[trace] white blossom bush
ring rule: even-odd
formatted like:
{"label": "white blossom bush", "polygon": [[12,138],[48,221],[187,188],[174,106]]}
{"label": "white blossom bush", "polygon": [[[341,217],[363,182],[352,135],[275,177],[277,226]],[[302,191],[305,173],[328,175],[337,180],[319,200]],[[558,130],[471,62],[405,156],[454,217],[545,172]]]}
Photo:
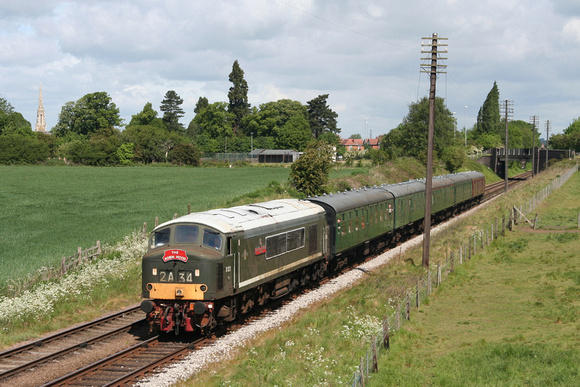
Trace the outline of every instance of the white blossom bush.
{"label": "white blossom bush", "polygon": [[342,336],[346,338],[365,339],[376,333],[382,325],[380,319],[374,316],[366,315],[361,316],[357,315],[353,305],[346,308],[349,315],[348,323],[344,325],[341,331]]}
{"label": "white blossom bush", "polygon": [[54,307],[57,303],[80,297],[89,297],[91,291],[95,286],[108,283],[110,278],[123,278],[131,266],[138,263],[147,250],[147,241],[141,237],[141,233],[136,232],[126,237],[116,245],[111,247],[105,245],[103,257],[81,266],[79,269],[51,282],[40,284],[33,288],[25,291],[20,295],[12,298],[0,297],[0,323],[15,323],[23,321],[40,320],[52,315]]}

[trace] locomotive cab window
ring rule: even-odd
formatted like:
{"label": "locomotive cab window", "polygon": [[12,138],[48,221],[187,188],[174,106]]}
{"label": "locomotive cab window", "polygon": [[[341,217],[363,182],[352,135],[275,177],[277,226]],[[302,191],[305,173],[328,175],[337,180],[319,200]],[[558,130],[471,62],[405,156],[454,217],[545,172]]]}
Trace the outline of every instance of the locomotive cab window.
{"label": "locomotive cab window", "polygon": [[169,244],[170,236],[170,232],[171,232],[170,228],[164,228],[166,229],[162,229],[155,232],[151,235],[150,243],[150,247],[153,248],[161,246],[168,245]]}
{"label": "locomotive cab window", "polygon": [[222,238],[219,233],[208,229],[204,229],[203,236],[203,246],[214,249],[219,250],[221,249],[222,245]]}
{"label": "locomotive cab window", "polygon": [[174,243],[193,243],[197,242],[198,236],[198,226],[190,225],[179,225],[175,228]]}

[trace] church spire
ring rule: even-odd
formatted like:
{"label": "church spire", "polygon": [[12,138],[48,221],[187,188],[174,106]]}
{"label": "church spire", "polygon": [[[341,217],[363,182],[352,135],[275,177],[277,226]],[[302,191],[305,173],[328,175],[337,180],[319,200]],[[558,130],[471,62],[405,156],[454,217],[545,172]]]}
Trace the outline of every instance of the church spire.
{"label": "church spire", "polygon": [[43,101],[41,85],[40,83],[39,90],[39,104],[37,112],[37,119],[35,129],[35,131],[46,132],[46,126],[45,115],[43,105]]}

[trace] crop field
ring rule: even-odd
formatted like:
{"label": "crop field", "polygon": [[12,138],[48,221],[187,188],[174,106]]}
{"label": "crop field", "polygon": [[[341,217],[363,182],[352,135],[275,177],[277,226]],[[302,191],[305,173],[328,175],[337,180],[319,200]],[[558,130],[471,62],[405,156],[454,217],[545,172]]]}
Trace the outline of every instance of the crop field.
{"label": "crop field", "polygon": [[97,239],[104,243],[113,243],[121,239],[147,222],[151,231],[156,215],[162,222],[171,219],[174,213],[185,214],[189,203],[193,212],[222,206],[229,200],[264,187],[271,181],[286,182],[289,174],[289,168],[271,167],[233,168],[195,168],[157,167],[115,168],[19,166],[0,166],[0,222],[0,289],[9,281],[22,277],[44,266],[59,265],[61,257],[73,255],[78,247],[86,248],[95,245]]}

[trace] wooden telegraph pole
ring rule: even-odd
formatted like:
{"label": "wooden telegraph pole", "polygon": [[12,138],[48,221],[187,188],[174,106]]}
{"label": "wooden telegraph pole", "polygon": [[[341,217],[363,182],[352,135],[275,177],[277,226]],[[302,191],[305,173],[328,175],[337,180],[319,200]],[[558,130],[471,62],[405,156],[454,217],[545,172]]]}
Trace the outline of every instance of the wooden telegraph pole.
{"label": "wooden telegraph pole", "polygon": [[505,166],[504,171],[505,177],[504,175],[505,185],[505,191],[507,194],[508,188],[508,155],[509,151],[508,134],[508,123],[513,115],[513,102],[507,99],[503,102],[501,107],[505,109],[505,117],[504,115],[505,121]]}
{"label": "wooden telegraph pole", "polygon": [[[430,235],[431,221],[432,186],[433,164],[434,121],[436,88],[436,78],[438,73],[445,73],[445,71],[439,71],[439,68],[446,68],[446,65],[437,64],[438,54],[443,53],[447,53],[447,49],[439,52],[437,48],[448,45],[439,43],[440,40],[447,40],[447,38],[442,38],[438,37],[437,33],[433,33],[432,37],[422,37],[426,40],[430,39],[432,43],[422,44],[422,47],[431,47],[428,51],[422,50],[422,54],[431,54],[430,57],[424,58],[420,60],[430,61],[430,64],[421,64],[421,72],[430,74],[429,116],[428,131],[428,139],[427,160],[426,183],[425,208],[423,250],[423,257],[422,261],[423,267],[428,268],[429,264]],[[447,58],[438,58],[442,60],[446,60]]]}

